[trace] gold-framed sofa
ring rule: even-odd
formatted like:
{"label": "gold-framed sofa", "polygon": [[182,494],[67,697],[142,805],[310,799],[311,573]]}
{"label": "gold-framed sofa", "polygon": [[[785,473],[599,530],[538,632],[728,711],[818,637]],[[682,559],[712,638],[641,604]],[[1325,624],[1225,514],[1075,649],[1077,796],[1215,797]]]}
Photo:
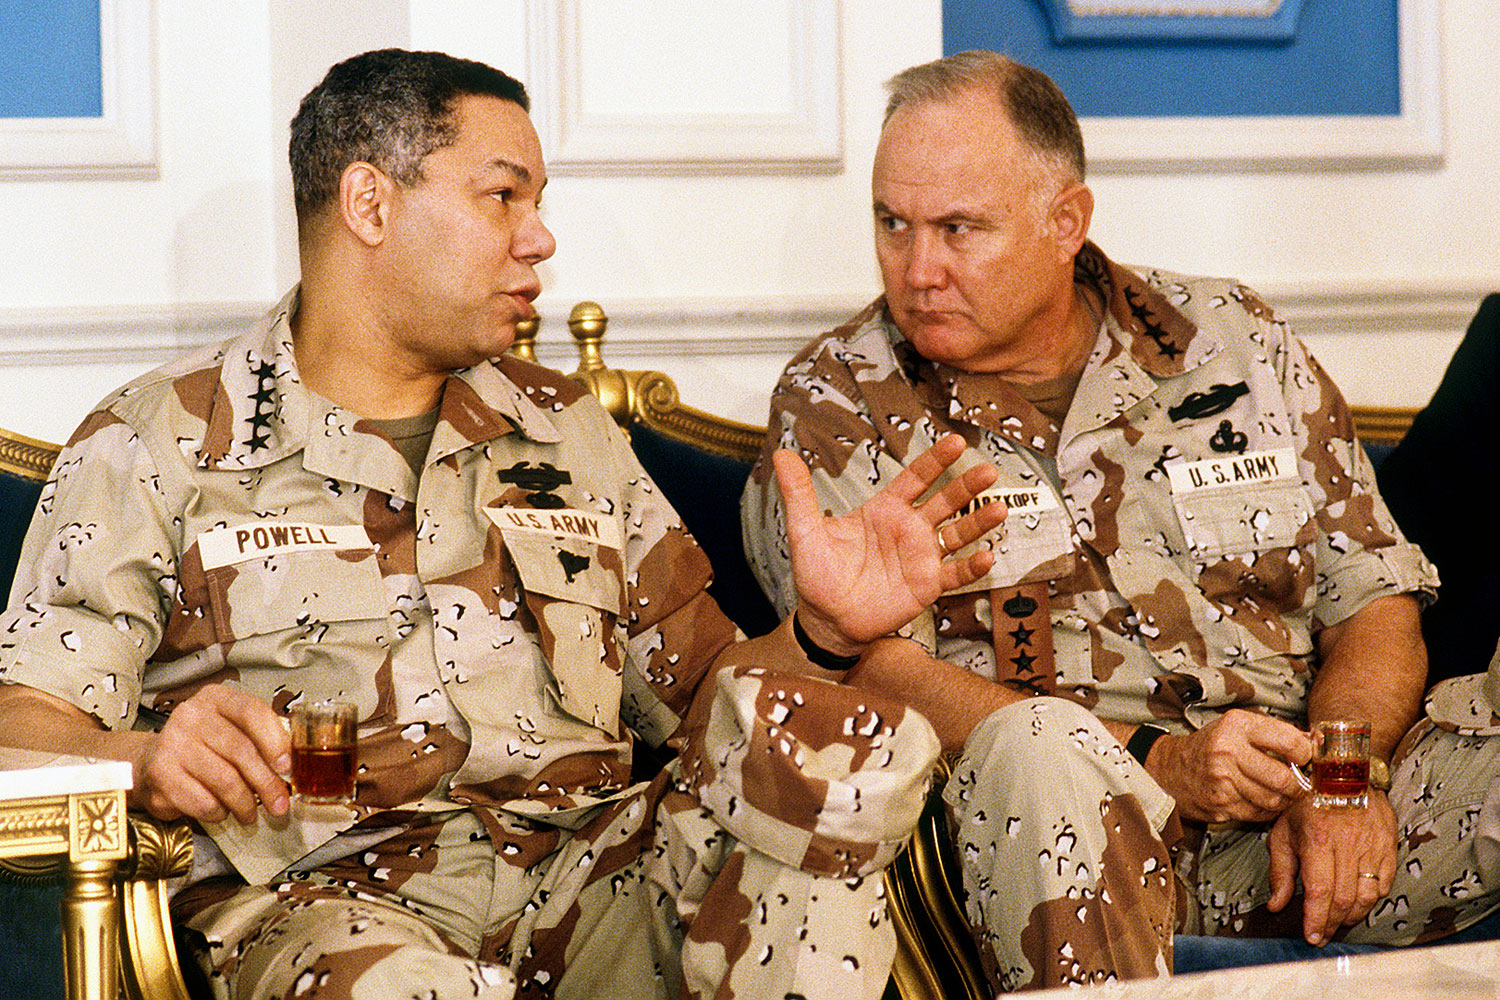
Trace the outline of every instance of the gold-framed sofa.
{"label": "gold-framed sofa", "polygon": [[[775,614],[749,575],[740,546],[737,499],[764,437],[765,428],[724,418],[682,403],[672,377],[658,371],[614,369],[603,361],[603,345],[609,318],[596,302],[575,305],[567,321],[580,361],[573,375],[595,395],[628,434],[639,457],[705,549],[716,570],[715,596],[747,634],[760,634],[776,624]],[[908,1000],[979,1000],[992,994],[963,916],[961,879],[946,843],[940,798],[933,796],[909,845],[885,876],[899,946],[887,996]],[[185,876],[191,861],[191,834],[186,823],[163,823],[132,812],[128,853],[111,882],[110,903],[98,912],[118,918],[118,952],[112,974],[129,1000],[189,1000],[166,907],[171,880]],[[0,593],[7,593],[22,536],[59,449],[56,445],[0,430]],[[1365,407],[1355,411],[1357,429],[1366,443],[1387,448],[1398,441],[1413,417],[1413,410]],[[0,881],[23,886],[55,885],[64,878],[64,858],[0,862]],[[538,324],[533,321],[519,329],[513,352],[534,361]],[[70,996],[84,996],[79,983],[69,983]],[[11,960],[0,941],[0,963]],[[82,945],[70,937],[64,946],[75,950]]]}
{"label": "gold-framed sofa", "polygon": [[[627,432],[647,468],[705,545],[716,568],[715,595],[747,633],[759,634],[776,625],[775,614],[751,578],[739,550],[738,497],[766,430],[683,405],[672,377],[658,371],[629,371],[606,366],[601,352],[608,319],[597,303],[583,302],[573,309],[567,323],[577,346],[579,365],[573,376],[585,385]],[[936,847],[942,819],[935,798],[921,822],[928,835],[918,838],[887,875],[886,885],[898,934],[898,952],[888,995],[906,1000],[978,1000],[989,995],[975,949],[962,922],[958,873]],[[167,911],[170,880],[186,875],[191,863],[191,834],[187,823],[163,823],[133,811],[129,852],[113,880],[110,912],[117,915],[118,959],[113,974],[128,1000],[190,1000]],[[0,530],[10,528],[11,551],[0,550],[0,590],[7,590],[26,525],[59,450],[56,445],[0,430],[0,487],[8,487]],[[0,880],[38,887],[63,881],[65,859],[55,857],[32,861],[0,861]],[[534,361],[538,324],[532,322],[519,329],[514,353]],[[43,924],[58,925],[55,914],[37,913]]]}

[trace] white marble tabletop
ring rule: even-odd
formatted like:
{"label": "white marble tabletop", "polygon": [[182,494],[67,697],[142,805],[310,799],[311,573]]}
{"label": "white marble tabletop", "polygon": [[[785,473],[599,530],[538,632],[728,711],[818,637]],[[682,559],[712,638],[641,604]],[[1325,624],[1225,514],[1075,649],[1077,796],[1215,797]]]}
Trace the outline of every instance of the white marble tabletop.
{"label": "white marble tabletop", "polygon": [[101,760],[55,753],[0,747],[0,801],[40,798],[46,796],[128,790],[133,787],[132,765],[123,761]]}
{"label": "white marble tabletop", "polygon": [[1497,1000],[1500,996],[1500,940],[1402,949],[1354,956],[1222,970],[1160,979],[1108,984],[1082,989],[1057,989],[1028,994],[1032,997],[1080,1000],[1270,1000]]}

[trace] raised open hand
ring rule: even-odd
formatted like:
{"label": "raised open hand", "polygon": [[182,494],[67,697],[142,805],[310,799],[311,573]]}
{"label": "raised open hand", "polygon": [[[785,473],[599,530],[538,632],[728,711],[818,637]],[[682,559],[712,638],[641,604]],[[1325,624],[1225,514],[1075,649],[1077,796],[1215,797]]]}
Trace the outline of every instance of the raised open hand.
{"label": "raised open hand", "polygon": [[944,592],[971,582],[985,573],[993,563],[992,553],[982,550],[960,559],[947,557],[1001,523],[1006,513],[1002,503],[990,503],[948,523],[944,523],[996,480],[998,473],[991,465],[974,466],[925,500],[921,499],[966,449],[962,438],[953,433],[916,458],[878,494],[843,518],[823,515],[807,468],[793,452],[779,451],[772,457],[784,506],[794,580],[801,602],[801,623],[818,644],[836,653],[851,653],[907,624]]}

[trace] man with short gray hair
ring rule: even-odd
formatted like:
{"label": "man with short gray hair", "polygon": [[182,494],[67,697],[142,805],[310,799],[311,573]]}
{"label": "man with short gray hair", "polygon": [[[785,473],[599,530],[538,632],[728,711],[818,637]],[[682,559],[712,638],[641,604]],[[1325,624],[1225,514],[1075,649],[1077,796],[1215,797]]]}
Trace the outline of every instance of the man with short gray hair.
{"label": "man with short gray hair", "polygon": [[[885,295],[795,355],[773,394],[766,453],[742,502],[747,552],[764,587],[783,610],[793,601],[781,504],[769,478],[771,452],[792,448],[808,462],[824,509],[846,511],[886,483],[906,457],[951,432],[964,436],[967,460],[1001,468],[990,498],[1009,507],[1005,524],[983,542],[997,560],[983,580],[948,591],[899,635],[872,645],[851,680],[923,711],[956,763],[945,793],[964,870],[968,912],[1000,989],[1040,987],[1169,973],[1176,932],[1400,943],[1430,940],[1476,921],[1500,902],[1500,821],[1481,809],[1500,764],[1500,742],[1471,738],[1418,718],[1426,667],[1417,614],[1438,583],[1431,565],[1401,535],[1378,495],[1343,397],[1292,332],[1255,293],[1237,282],[1120,266],[1087,239],[1093,209],[1077,117],[1046,75],[991,52],[965,52],[896,75],[872,171],[875,244]],[[1376,780],[1364,809],[1315,808],[1293,771],[1314,754],[1308,725],[1336,717],[1369,719]]]}

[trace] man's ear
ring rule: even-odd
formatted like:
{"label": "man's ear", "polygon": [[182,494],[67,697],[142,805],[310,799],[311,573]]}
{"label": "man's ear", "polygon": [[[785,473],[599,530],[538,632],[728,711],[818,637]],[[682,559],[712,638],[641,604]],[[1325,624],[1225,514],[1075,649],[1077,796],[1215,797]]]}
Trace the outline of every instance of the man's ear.
{"label": "man's ear", "polygon": [[1081,182],[1072,182],[1054,197],[1049,210],[1048,222],[1051,235],[1058,245],[1060,255],[1070,261],[1078,252],[1087,238],[1094,202],[1091,190]]}
{"label": "man's ear", "polygon": [[362,242],[370,246],[379,245],[386,236],[394,191],[394,185],[385,173],[368,162],[357,161],[347,166],[340,177],[338,204],[341,219],[346,227]]}

